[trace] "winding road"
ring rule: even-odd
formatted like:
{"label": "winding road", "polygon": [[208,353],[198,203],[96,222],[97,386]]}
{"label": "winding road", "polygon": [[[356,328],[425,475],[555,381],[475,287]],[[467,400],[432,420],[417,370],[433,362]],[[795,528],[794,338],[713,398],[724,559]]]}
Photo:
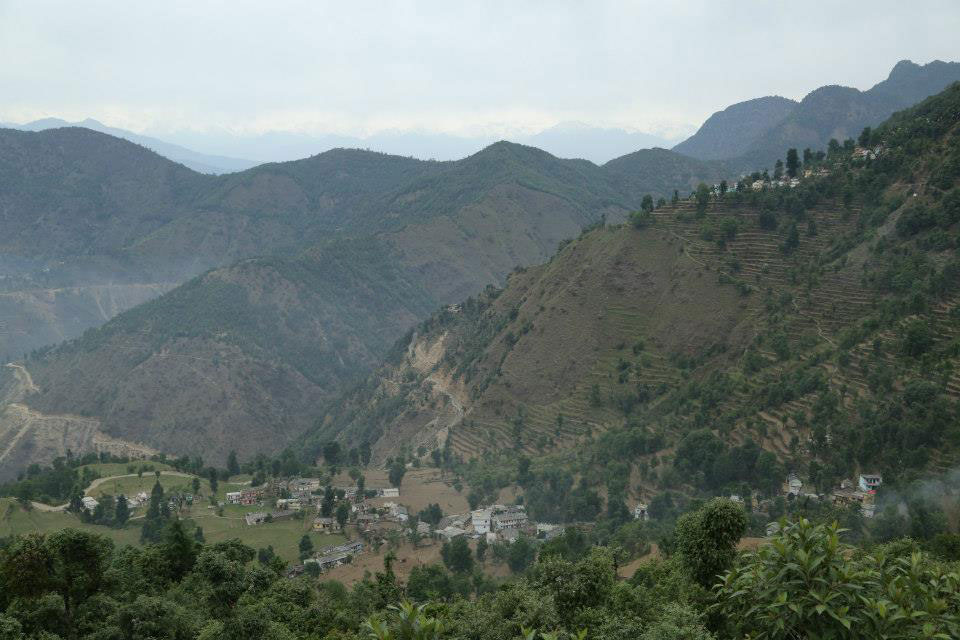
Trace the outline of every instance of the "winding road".
{"label": "winding road", "polygon": [[[91,483],[85,490],[84,494],[87,495],[94,489],[107,482],[117,479],[133,477],[138,477],[139,474],[124,474],[95,479]],[[44,512],[52,512],[65,511],[70,503],[54,506],[32,501],[31,504],[36,510]],[[160,471],[161,475],[190,478],[195,477],[191,474],[174,471]]]}

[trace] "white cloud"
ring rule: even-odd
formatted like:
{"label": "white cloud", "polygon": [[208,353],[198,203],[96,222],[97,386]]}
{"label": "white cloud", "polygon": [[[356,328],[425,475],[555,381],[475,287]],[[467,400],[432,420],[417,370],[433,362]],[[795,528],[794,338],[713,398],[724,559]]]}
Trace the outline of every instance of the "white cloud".
{"label": "white cloud", "polygon": [[714,111],[739,100],[773,93],[798,98],[821,84],[837,83],[866,88],[881,80],[898,59],[911,58],[918,62],[956,57],[956,33],[960,32],[960,5],[950,1],[809,2],[800,4],[720,1],[662,2],[305,2],[145,2],[105,1],[17,2],[0,0],[0,119],[19,121],[50,115],[73,119],[93,117],[118,127],[154,131],[226,129],[243,132],[287,130],[365,134],[384,129],[417,129],[474,135],[532,131],[570,120],[647,131],[687,131]]}

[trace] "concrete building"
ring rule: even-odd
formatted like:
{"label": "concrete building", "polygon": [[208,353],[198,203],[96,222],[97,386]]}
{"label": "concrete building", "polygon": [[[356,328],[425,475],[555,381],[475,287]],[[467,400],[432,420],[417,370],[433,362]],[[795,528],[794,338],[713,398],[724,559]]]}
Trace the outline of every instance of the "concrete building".
{"label": "concrete building", "polygon": [[877,490],[882,484],[882,476],[878,473],[863,473],[859,475],[858,484],[859,489],[864,492]]}
{"label": "concrete building", "polygon": [[482,509],[471,512],[471,523],[476,533],[479,534],[484,535],[491,530],[491,521],[492,513],[490,509]]}
{"label": "concrete building", "polygon": [[517,506],[507,507],[502,511],[494,513],[492,517],[492,528],[496,531],[501,531],[508,528],[520,529],[526,526],[528,521],[528,517],[523,507]]}
{"label": "concrete building", "polygon": [[437,531],[437,534],[446,541],[454,540],[453,539],[464,536],[467,532],[465,530],[454,526],[449,526]]}

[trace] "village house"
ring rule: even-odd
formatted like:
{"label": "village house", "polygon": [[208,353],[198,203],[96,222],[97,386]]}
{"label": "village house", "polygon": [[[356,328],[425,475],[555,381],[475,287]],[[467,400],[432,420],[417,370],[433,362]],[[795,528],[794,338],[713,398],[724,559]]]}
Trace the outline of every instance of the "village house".
{"label": "village house", "polygon": [[299,498],[281,498],[276,500],[276,509],[283,511],[301,511],[301,502]]}
{"label": "village house", "polygon": [[471,513],[471,523],[474,529],[475,533],[483,535],[490,531],[492,514],[490,509],[479,509],[481,510],[476,510]]}
{"label": "village house", "polygon": [[754,191],[762,191],[764,188],[765,184],[763,180],[755,180],[751,185],[751,189]]}
{"label": "village house", "polygon": [[314,531],[324,531],[333,530],[338,527],[338,524],[334,518],[328,517],[316,517],[313,522],[313,527]]}
{"label": "village house", "polygon": [[358,540],[349,541],[341,545],[333,546],[328,546],[320,549],[314,556],[318,557],[342,553],[356,555],[363,552],[363,542]]}
{"label": "village house", "polygon": [[384,488],[379,491],[382,497],[400,497],[400,492],[399,488]]}
{"label": "village house", "polygon": [[293,478],[287,484],[287,489],[293,494],[304,492],[310,493],[320,488],[320,478]]}
{"label": "village house", "polygon": [[506,542],[511,544],[515,542],[520,538],[521,532],[516,528],[507,528],[500,531],[500,535],[502,539]]}
{"label": "village house", "polygon": [[99,505],[98,501],[92,497],[88,496],[84,496],[81,500],[83,507],[87,510],[91,512],[95,510]]}
{"label": "village house", "polygon": [[858,486],[860,490],[865,492],[877,490],[882,484],[882,476],[878,473],[863,473],[859,475],[858,482]]}
{"label": "village house", "polygon": [[799,496],[802,490],[803,484],[797,475],[789,473],[783,486],[783,493],[788,495]]}
{"label": "village house", "polygon": [[437,534],[446,541],[450,541],[454,539],[466,535],[466,530],[453,526],[448,526],[437,531]]}
{"label": "village house", "polygon": [[521,506],[504,507],[503,510],[495,513],[492,517],[492,526],[495,531],[500,531],[507,528],[521,528],[527,525],[528,519],[525,509]]}
{"label": "village house", "polygon": [[268,514],[265,512],[253,512],[245,515],[245,521],[248,526],[258,525],[266,522]]}
{"label": "village house", "polygon": [[409,519],[409,515],[407,507],[397,504],[390,507],[390,516],[399,522],[405,522]]}
{"label": "village house", "polygon": [[851,487],[849,481],[844,481],[846,485],[834,490],[831,496],[834,506],[840,508],[844,508],[854,505],[859,505],[863,516],[869,518],[874,516],[875,512],[875,507],[873,493],[860,491]]}
{"label": "village house", "polygon": [[459,528],[463,528],[466,526],[469,516],[462,514],[456,514],[443,517],[439,522],[437,528],[440,529],[446,528],[451,526]]}
{"label": "village house", "polygon": [[238,492],[227,492],[226,497],[229,504],[252,505],[257,503],[263,498],[264,492],[262,488],[255,489],[245,489]]}
{"label": "village house", "polygon": [[422,521],[418,521],[416,529],[418,534],[425,536],[429,536],[431,533],[431,529],[429,524]]}
{"label": "village house", "polygon": [[335,554],[327,555],[317,558],[311,558],[304,561],[305,564],[317,564],[321,572],[325,572],[349,562],[350,558],[350,554],[344,553],[337,553]]}
{"label": "village house", "polygon": [[633,514],[633,519],[645,521],[649,520],[648,505],[644,503],[639,503],[634,507]]}
{"label": "village house", "polygon": [[361,513],[356,516],[355,520],[358,526],[368,526],[373,524],[379,521],[379,516],[373,513]]}
{"label": "village house", "polygon": [[135,496],[127,497],[128,507],[135,508],[149,501],[149,496],[144,492],[138,492]]}

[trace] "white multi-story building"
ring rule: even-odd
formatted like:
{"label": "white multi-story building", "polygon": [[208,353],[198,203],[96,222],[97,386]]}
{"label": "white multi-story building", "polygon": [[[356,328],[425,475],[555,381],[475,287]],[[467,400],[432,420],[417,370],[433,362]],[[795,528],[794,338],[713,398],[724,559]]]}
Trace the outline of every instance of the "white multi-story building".
{"label": "white multi-story building", "polygon": [[484,535],[491,530],[491,521],[492,513],[490,509],[474,510],[471,515],[471,522],[474,529],[475,533]]}
{"label": "white multi-story building", "polygon": [[504,510],[496,513],[492,516],[492,526],[495,531],[501,531],[508,528],[513,528],[520,529],[526,526],[528,521],[528,517],[523,507],[517,506],[512,507],[508,507]]}

